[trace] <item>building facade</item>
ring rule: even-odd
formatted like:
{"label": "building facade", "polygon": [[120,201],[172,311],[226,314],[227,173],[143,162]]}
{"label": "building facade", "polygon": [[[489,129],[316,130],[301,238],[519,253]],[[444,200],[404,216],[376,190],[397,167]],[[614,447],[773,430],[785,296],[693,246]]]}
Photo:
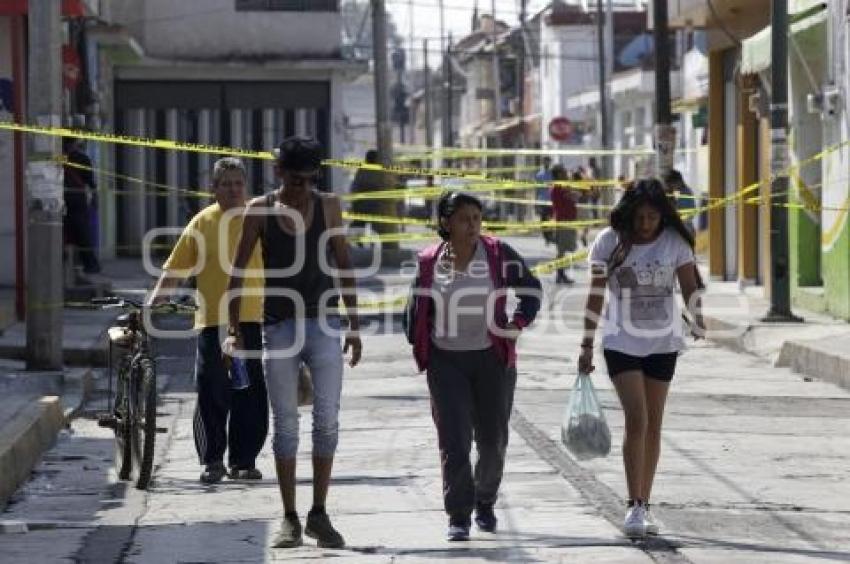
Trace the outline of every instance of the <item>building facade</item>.
{"label": "building facade", "polygon": [[[111,18],[125,27],[141,46],[143,56],[114,65],[112,128],[126,134],[261,151],[271,150],[286,135],[311,135],[324,144],[327,156],[346,157],[347,139],[344,87],[367,67],[341,56],[342,25],[338,1],[292,2],[241,0],[215,0],[204,4],[204,10],[189,10],[186,6],[165,0],[113,1]],[[117,180],[113,222],[116,251],[135,255],[147,231],[154,227],[179,226],[205,202],[173,190],[166,192],[131,181]],[[168,152],[119,147],[114,152],[114,167],[119,173],[155,184],[181,187],[195,191],[208,189],[213,155],[184,152]],[[275,185],[272,162],[253,159],[248,162],[249,185],[254,193],[262,193]],[[335,169],[322,176],[323,188],[342,191],[347,172]]]}
{"label": "building facade", "polygon": [[[800,306],[850,320],[850,241],[846,227],[849,187],[846,173],[849,154],[843,144],[848,138],[846,93],[849,87],[847,72],[847,0],[826,3],[813,0],[793,0],[789,2],[789,137],[790,157],[789,230],[792,301]],[[716,1],[713,14],[702,1],[678,0],[669,4],[672,25],[702,27],[708,31],[709,69],[709,142],[710,150],[709,195],[718,198],[734,195],[747,186],[759,186],[748,197],[710,213],[710,271],[714,278],[762,285],[769,297],[771,276],[770,245],[771,176],[770,151],[770,1]]]}
{"label": "building facade", "polygon": [[[5,326],[25,316],[26,259],[26,212],[27,204],[25,172],[27,139],[24,134],[0,130],[0,262],[8,267],[0,270],[0,332]],[[0,121],[27,123],[27,110],[26,105],[28,84],[27,63],[27,25],[28,4],[26,0],[2,0],[0,4]],[[64,0],[61,5],[62,29],[62,51],[56,55],[64,57],[63,92],[64,124],[71,125],[71,117],[90,102],[86,95],[89,91],[89,76],[86,65],[88,52],[82,31],[87,20],[99,17],[99,2],[91,0]]]}

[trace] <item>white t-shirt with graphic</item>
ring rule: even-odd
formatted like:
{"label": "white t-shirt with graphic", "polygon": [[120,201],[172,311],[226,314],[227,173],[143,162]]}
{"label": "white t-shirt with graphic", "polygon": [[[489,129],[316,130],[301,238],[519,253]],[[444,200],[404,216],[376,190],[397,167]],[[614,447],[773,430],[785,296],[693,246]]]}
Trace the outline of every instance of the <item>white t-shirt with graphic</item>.
{"label": "white t-shirt with graphic", "polygon": [[[688,243],[673,228],[666,228],[655,241],[645,244],[633,244],[623,263],[608,275],[606,308],[602,342],[603,348],[641,357],[653,354],[677,352],[685,348],[685,328],[676,296],[677,268],[695,261],[694,253]],[[609,226],[598,235],[591,248],[589,261],[592,267],[606,267],[618,243],[619,235]]]}

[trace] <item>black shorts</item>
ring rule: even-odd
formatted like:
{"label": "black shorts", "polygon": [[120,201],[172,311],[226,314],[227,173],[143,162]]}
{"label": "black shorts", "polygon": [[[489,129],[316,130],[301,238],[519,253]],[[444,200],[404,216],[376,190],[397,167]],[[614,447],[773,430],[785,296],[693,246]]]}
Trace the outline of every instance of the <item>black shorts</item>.
{"label": "black shorts", "polygon": [[614,377],[623,372],[630,371],[642,371],[647,377],[664,382],[670,382],[674,375],[678,354],[675,352],[669,353],[653,354],[643,357],[634,356],[608,349],[603,350],[604,355],[610,377]]}

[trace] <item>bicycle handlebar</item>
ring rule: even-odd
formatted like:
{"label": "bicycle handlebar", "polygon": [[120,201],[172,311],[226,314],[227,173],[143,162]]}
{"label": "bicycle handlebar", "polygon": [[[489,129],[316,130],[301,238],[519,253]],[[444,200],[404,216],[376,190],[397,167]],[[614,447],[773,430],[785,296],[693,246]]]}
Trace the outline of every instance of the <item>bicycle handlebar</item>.
{"label": "bicycle handlebar", "polygon": [[195,305],[190,305],[173,302],[169,302],[158,304],[145,304],[140,301],[129,298],[123,298],[116,296],[110,296],[101,298],[92,298],[91,303],[104,309],[120,308],[140,311],[145,309],[153,311],[170,312],[194,312],[199,308]]}

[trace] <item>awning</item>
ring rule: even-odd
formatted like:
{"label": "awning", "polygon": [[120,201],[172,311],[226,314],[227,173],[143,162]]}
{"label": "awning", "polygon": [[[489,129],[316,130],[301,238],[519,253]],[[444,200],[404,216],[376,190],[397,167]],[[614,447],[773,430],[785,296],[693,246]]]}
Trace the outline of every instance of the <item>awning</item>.
{"label": "awning", "polygon": [[[771,39],[771,26],[768,26],[742,42],[742,51],[741,74],[757,74],[770,68],[772,56]],[[827,21],[827,2],[820,2],[809,8],[794,14],[789,14],[789,34],[795,39],[806,34],[805,32]],[[801,47],[802,52],[808,51]]]}

